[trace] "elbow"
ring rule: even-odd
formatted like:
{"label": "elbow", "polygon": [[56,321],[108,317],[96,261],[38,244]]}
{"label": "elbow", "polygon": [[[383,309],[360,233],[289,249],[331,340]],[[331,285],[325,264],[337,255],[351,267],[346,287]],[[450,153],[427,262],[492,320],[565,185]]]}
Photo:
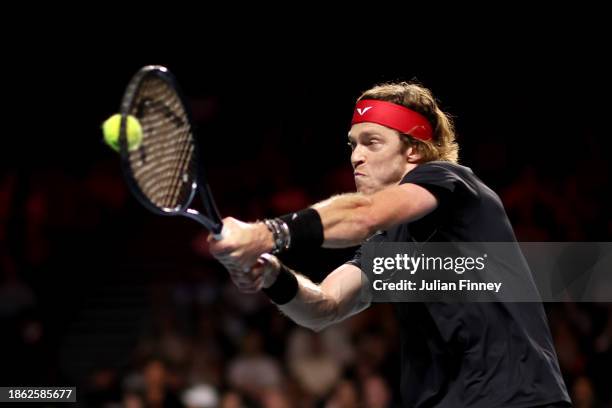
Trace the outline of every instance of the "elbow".
{"label": "elbow", "polygon": [[303,318],[298,320],[300,321],[295,320],[299,325],[312,331],[316,333],[320,332],[339,321],[342,320],[339,315],[339,309],[338,304],[334,301],[328,298],[327,303],[326,310],[319,314],[315,316],[309,316],[309,318]]}

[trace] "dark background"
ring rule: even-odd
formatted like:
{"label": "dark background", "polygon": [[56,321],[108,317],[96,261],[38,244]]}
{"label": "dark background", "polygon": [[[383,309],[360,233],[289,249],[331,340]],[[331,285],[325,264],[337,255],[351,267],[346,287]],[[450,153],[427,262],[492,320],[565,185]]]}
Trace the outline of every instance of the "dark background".
{"label": "dark background", "polygon": [[[273,49],[259,43],[227,44],[222,51],[209,45],[215,38],[204,38],[186,54],[175,48],[176,56],[153,49],[132,55],[107,47],[104,53],[89,52],[92,47],[68,45],[65,37],[22,46],[4,64],[7,106],[3,108],[6,119],[0,158],[0,308],[2,335],[0,383],[6,385],[77,384],[82,406],[103,406],[110,401],[148,402],[154,407],[152,390],[161,389],[168,407],[193,384],[209,384],[226,401],[237,394],[247,406],[324,406],[326,401],[339,401],[345,388],[361,399],[383,397],[387,389],[396,402],[398,374],[394,321],[390,309],[377,305],[341,327],[354,354],[341,362],[331,359],[323,335],[304,335],[261,297],[237,294],[221,267],[209,258],[202,229],[187,219],[156,217],[140,207],[125,188],[116,154],[101,142],[101,121],[116,112],[125,86],[137,68],[150,63],[165,65],[176,75],[190,102],[202,141],[210,183],[222,214],[250,221],[299,209],[331,195],[354,190],[346,134],[355,99],[370,86],[385,81],[416,79],[435,93],[443,109],[455,117],[461,160],[501,196],[520,241],[611,241],[610,193],[609,70],[599,32],[564,35],[546,34],[525,40],[482,43],[447,37],[442,51],[434,45],[371,51],[334,44],[300,42]],[[609,304],[550,304],[546,307],[565,379],[577,406],[607,406],[610,402],[609,378],[612,361],[612,314]],[[295,336],[309,338],[309,357],[323,359],[341,373],[320,396],[308,389],[291,363],[290,339]],[[238,384],[230,367],[254,356],[267,363],[266,370],[281,373],[283,378],[266,388],[266,393]],[[295,266],[320,278],[352,255],[350,251],[322,251]],[[367,388],[381,377],[385,386]]]}

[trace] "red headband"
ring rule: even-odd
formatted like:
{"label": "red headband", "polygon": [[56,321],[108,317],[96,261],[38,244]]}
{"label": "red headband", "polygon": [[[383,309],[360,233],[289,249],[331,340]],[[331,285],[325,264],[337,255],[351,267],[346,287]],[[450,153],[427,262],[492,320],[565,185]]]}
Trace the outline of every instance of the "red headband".
{"label": "red headband", "polygon": [[376,100],[362,100],[357,103],[353,116],[351,124],[366,122],[373,122],[396,130],[402,133],[408,134],[420,140],[431,140],[433,132],[429,121],[422,115],[403,106],[384,101]]}

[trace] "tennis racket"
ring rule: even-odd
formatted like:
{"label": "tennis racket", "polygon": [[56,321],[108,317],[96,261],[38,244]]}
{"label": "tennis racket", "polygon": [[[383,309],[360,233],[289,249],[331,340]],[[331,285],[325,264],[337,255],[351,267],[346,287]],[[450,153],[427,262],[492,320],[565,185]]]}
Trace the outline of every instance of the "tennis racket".
{"label": "tennis racket", "polygon": [[[155,214],[167,216],[184,216],[198,222],[214,234],[215,239],[221,240],[222,222],[207,181],[200,148],[194,133],[190,112],[175,78],[165,67],[152,65],[143,67],[133,76],[124,93],[120,109],[121,119],[120,123],[119,144],[123,172],[130,190],[140,203]],[[143,133],[142,141],[136,149],[128,150],[126,127],[128,115],[132,115],[140,122]],[[191,208],[193,200],[199,192],[205,210],[201,212]]]}

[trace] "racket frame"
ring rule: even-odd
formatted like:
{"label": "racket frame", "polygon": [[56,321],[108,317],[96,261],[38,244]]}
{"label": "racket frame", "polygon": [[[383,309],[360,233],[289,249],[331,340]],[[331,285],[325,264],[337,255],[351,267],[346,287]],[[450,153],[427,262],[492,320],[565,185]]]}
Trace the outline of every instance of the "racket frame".
{"label": "racket frame", "polygon": [[[146,208],[155,214],[167,216],[184,216],[196,221],[213,233],[216,239],[221,239],[221,233],[223,225],[219,212],[206,179],[206,174],[202,161],[202,148],[196,135],[191,112],[183,93],[177,81],[167,68],[159,65],[150,65],[142,68],[132,77],[124,93],[120,109],[121,116],[119,142],[122,169],[129,188],[138,201]],[[195,175],[188,198],[182,205],[176,208],[161,208],[151,202],[141,189],[133,175],[127,141],[127,117],[130,113],[131,107],[144,78],[154,75],[166,82],[175,92],[185,112],[190,128],[194,145],[194,162],[196,169]],[[189,207],[198,191],[204,208],[204,214]]]}

